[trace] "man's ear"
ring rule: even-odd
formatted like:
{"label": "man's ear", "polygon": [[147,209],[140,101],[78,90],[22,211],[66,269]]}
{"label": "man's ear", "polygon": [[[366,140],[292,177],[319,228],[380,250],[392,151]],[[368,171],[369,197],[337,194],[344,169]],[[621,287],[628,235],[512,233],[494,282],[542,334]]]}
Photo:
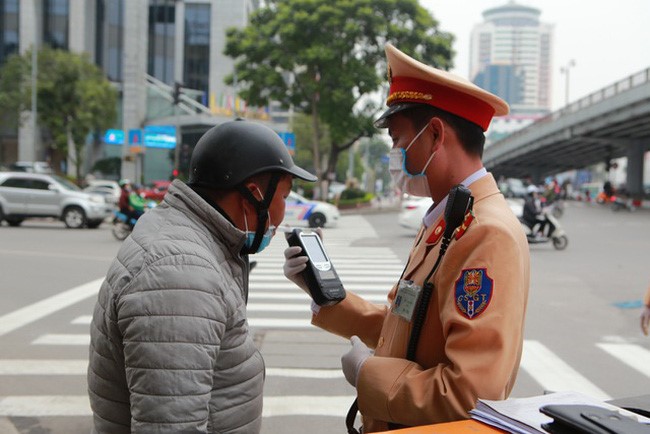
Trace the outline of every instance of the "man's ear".
{"label": "man's ear", "polygon": [[262,196],[262,192],[260,188],[255,182],[249,181],[245,183],[245,187],[258,201],[262,201],[263,200]]}

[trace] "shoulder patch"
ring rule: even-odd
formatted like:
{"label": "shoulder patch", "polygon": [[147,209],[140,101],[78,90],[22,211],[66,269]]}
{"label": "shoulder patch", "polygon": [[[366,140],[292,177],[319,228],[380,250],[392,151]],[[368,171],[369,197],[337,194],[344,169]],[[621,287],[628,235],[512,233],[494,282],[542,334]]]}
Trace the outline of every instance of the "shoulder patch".
{"label": "shoulder patch", "polygon": [[488,276],[486,268],[462,269],[460,276],[455,284],[455,298],[457,310],[464,316],[469,319],[473,319],[486,310],[491,300],[493,287],[493,280]]}

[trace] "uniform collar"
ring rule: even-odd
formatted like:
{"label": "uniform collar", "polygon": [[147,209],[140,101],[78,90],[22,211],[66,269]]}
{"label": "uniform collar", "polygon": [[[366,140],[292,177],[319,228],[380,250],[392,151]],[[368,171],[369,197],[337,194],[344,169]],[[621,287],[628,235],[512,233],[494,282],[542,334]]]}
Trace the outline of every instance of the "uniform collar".
{"label": "uniform collar", "polygon": [[[437,204],[428,210],[423,220],[424,225],[428,228],[434,224],[440,217],[444,211],[448,198],[448,194]],[[470,184],[471,185],[488,174],[487,170],[483,166],[480,169],[470,175],[461,182],[462,185],[469,188]]]}

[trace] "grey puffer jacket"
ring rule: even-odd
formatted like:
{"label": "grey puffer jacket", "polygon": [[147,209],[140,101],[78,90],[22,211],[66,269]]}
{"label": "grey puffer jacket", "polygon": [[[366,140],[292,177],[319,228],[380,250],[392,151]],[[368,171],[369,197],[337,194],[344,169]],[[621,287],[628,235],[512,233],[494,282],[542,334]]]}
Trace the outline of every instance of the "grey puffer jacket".
{"label": "grey puffer jacket", "polygon": [[248,262],[239,255],[245,240],[244,234],[182,182],[175,180],[161,204],[141,217],[131,236],[125,240],[110,268],[100,290],[92,321],[88,382],[90,402],[94,415],[95,432],[116,434],[133,432],[160,433],[259,433],[261,425],[264,363],[249,333],[246,317],[246,305],[248,289]]}

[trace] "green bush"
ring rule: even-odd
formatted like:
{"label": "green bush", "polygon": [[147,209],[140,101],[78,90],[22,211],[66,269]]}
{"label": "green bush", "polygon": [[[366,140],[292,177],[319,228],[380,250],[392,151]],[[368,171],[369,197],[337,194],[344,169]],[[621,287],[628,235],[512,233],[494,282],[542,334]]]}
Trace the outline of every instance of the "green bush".
{"label": "green bush", "polygon": [[338,203],[338,206],[343,208],[356,206],[359,205],[366,204],[373,200],[375,196],[371,193],[366,193],[364,192],[363,196],[350,199],[345,199],[341,198]]}
{"label": "green bush", "polygon": [[358,188],[345,188],[347,189],[343,190],[340,197],[341,201],[350,200],[360,199],[364,198],[367,194],[365,191]]}

